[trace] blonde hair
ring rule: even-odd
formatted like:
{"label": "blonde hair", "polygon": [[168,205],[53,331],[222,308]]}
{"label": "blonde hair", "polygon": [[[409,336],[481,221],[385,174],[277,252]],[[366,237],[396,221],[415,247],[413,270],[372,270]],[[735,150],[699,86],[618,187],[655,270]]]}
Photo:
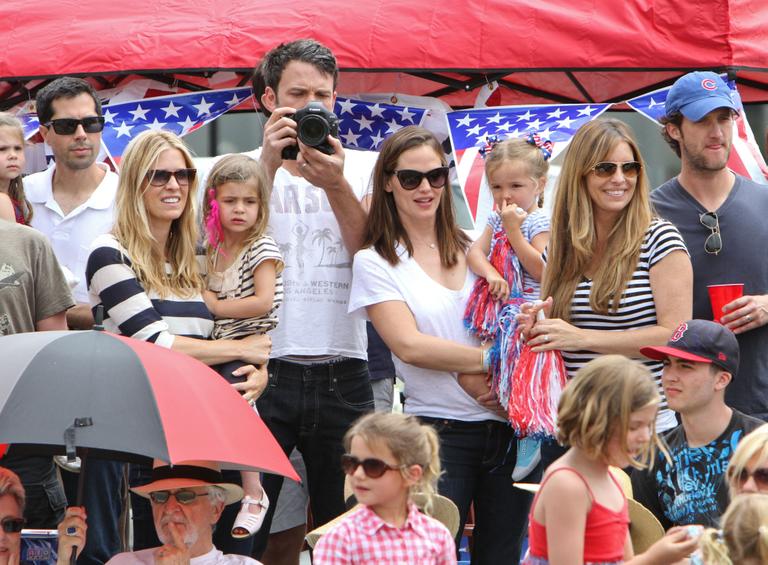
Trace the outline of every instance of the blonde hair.
{"label": "blonde hair", "polygon": [[[409,255],[413,256],[413,245],[400,219],[393,194],[386,190],[387,184],[394,175],[399,157],[406,151],[423,146],[427,146],[434,150],[443,167],[447,165],[440,141],[429,131],[419,126],[406,126],[390,136],[383,143],[374,168],[372,182],[373,188],[371,202],[363,248],[371,246],[392,266],[398,265],[400,259],[395,247],[399,241],[403,242]],[[471,242],[469,236],[458,227],[454,215],[450,182],[446,181],[436,213],[435,225],[437,245],[442,266],[448,268],[452,267],[458,263],[459,255],[465,253]]]}
{"label": "blonde hair", "polygon": [[[172,222],[165,250],[157,249],[156,242],[152,234],[143,196],[149,185],[147,175],[155,165],[162,152],[171,149],[179,150],[184,159],[186,167],[195,168],[190,151],[176,134],[162,130],[143,132],[129,143],[122,160],[116,202],[116,218],[112,233],[126,251],[134,271],[145,290],[157,292],[161,298],[170,294],[190,297],[204,288],[195,252],[198,241],[198,233],[194,204],[196,200],[197,179],[190,180],[186,204],[180,217]],[[166,274],[166,255],[172,271]]]}
{"label": "blonde hair", "polygon": [[768,424],[763,424],[745,436],[738,444],[729,462],[726,474],[730,496],[733,498],[740,494],[742,485],[739,480],[741,474],[753,459],[757,459],[759,465],[768,464]]}
{"label": "blonde hair", "polygon": [[[271,187],[265,171],[259,162],[245,155],[239,154],[233,154],[224,157],[217,162],[211,170],[206,182],[203,205],[203,218],[207,219],[211,211],[211,201],[216,199],[218,195],[218,189],[221,185],[231,182],[247,185],[252,188],[258,199],[259,215],[255,224],[243,244],[243,248],[248,248],[256,240],[265,234],[269,220],[269,202]],[[216,245],[205,237],[209,266],[215,251]]]}
{"label": "blonde hair", "polygon": [[[20,173],[19,176],[9,181],[8,192],[9,197],[17,202],[21,207],[22,215],[26,224],[29,224],[33,216],[33,209],[29,201],[26,196],[24,189],[22,176]],[[0,112],[0,128],[5,127],[12,129],[19,138],[23,148],[25,144],[23,126],[20,120],[14,116],[4,112]]]}
{"label": "blonde hair", "polygon": [[[579,370],[563,391],[558,408],[558,439],[561,443],[580,448],[591,459],[606,460],[607,446],[613,434],[618,434],[625,454],[630,454],[626,439],[631,414],[649,406],[658,405],[661,399],[649,369],[640,363],[620,355],[604,355],[591,361]],[[648,467],[655,457],[655,448],[663,449],[653,427],[652,439],[638,461],[630,457],[632,466],[639,469]]]}
{"label": "blonde hair", "polygon": [[12,496],[18,504],[20,512],[23,514],[25,507],[25,491],[17,474],[6,468],[0,466],[0,497],[6,495]]}
{"label": "blonde hair", "polygon": [[[538,184],[540,178],[548,176],[549,165],[541,149],[522,138],[511,138],[496,144],[485,159],[485,173],[490,185],[490,175],[505,162],[522,160],[527,166],[531,180]],[[537,204],[541,208],[544,203],[543,189],[538,197]]]}
{"label": "blonde hair", "polygon": [[707,529],[702,535],[699,541],[704,562],[708,565],[741,565],[749,561],[761,564],[768,564],[768,494],[742,494],[732,500],[721,520],[722,534],[714,529]]}
{"label": "blonde hair", "polygon": [[425,512],[431,513],[432,497],[436,492],[437,482],[441,474],[441,468],[439,454],[439,438],[433,427],[422,423],[414,416],[397,413],[374,412],[366,415],[357,420],[344,436],[344,448],[349,451],[353,437],[360,437],[367,445],[384,444],[395,457],[397,464],[403,466],[401,473],[407,478],[407,468],[413,465],[419,465],[423,471],[421,478],[410,490],[409,495],[420,492],[426,496]]}
{"label": "blonde hair", "polygon": [[609,119],[589,122],[578,130],[567,151],[558,181],[552,215],[551,237],[548,246],[547,266],[542,283],[542,296],[552,296],[554,301],[551,316],[569,321],[572,299],[578,284],[594,258],[597,240],[592,202],[587,189],[587,178],[596,164],[601,161],[621,142],[628,144],[635,160],[641,164],[633,196],[606,237],[605,252],[595,267],[589,305],[593,311],[603,314],[616,311],[627,284],[634,272],[646,232],[653,218],[649,194],[649,185],[642,156],[630,128],[621,121]]}

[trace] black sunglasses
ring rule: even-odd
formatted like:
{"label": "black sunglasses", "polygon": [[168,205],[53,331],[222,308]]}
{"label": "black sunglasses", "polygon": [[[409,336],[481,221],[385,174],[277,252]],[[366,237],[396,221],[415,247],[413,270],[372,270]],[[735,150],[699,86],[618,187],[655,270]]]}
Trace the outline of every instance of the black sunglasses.
{"label": "black sunglasses", "polygon": [[47,127],[52,127],[56,134],[63,135],[71,135],[75,133],[79,125],[82,125],[83,129],[86,133],[97,133],[103,130],[105,121],[104,117],[97,116],[87,117],[81,119],[67,118],[54,119],[44,124]]}
{"label": "black sunglasses", "polygon": [[5,518],[0,521],[2,528],[5,533],[17,533],[21,532],[25,524],[25,520],[22,518]]}
{"label": "black sunglasses", "polygon": [[408,190],[414,190],[421,184],[422,179],[426,178],[430,186],[434,188],[444,188],[448,179],[449,167],[439,167],[426,172],[406,169],[394,171],[403,189]]}
{"label": "black sunglasses", "polygon": [[751,472],[746,469],[742,469],[738,477],[738,484],[743,485],[752,477],[760,490],[768,490],[768,468],[758,468]]}
{"label": "black sunglasses", "polygon": [[161,187],[165,185],[170,181],[171,177],[174,177],[180,186],[187,186],[196,176],[197,170],[193,168],[186,168],[173,171],[156,169],[147,171],[147,178],[149,183],[153,186]]}
{"label": "black sunglasses", "polygon": [[162,490],[158,491],[150,492],[149,496],[152,501],[157,504],[165,504],[169,499],[173,495],[177,502],[184,505],[192,503],[197,497],[206,496],[210,493],[199,493],[189,490],[181,490],[173,493],[168,490]]}
{"label": "black sunglasses", "polygon": [[597,177],[606,178],[613,176],[620,165],[623,176],[629,178],[633,178],[637,177],[641,169],[641,165],[638,161],[620,162],[612,162],[607,161],[603,162],[599,162],[591,168]]}
{"label": "black sunglasses", "polygon": [[392,466],[379,459],[373,458],[369,458],[361,460],[350,454],[343,454],[341,457],[341,466],[344,473],[350,475],[354,474],[358,467],[362,465],[365,475],[370,478],[379,478],[385,474],[388,470],[399,470],[402,466]]}
{"label": "black sunglasses", "polygon": [[720,232],[718,215],[714,212],[704,212],[699,218],[701,224],[712,231],[705,241],[704,248],[707,253],[716,255],[723,249],[723,244]]}

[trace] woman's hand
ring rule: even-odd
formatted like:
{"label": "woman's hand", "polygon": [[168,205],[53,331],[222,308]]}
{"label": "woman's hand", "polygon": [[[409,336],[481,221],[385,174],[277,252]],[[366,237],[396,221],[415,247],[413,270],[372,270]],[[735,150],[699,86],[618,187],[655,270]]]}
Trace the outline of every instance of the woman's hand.
{"label": "woman's hand", "polygon": [[554,350],[569,351],[590,350],[585,341],[585,331],[572,325],[558,318],[553,319],[545,319],[537,321],[530,333],[530,337],[527,342],[535,352],[540,352]]}
{"label": "woman's hand", "polygon": [[241,383],[236,383],[232,385],[236,390],[243,393],[243,397],[248,401],[254,401],[259,398],[267,386],[268,378],[267,366],[265,364],[258,367],[251,365],[245,365],[236,370],[231,373],[235,376],[246,376],[246,380]]}
{"label": "woman's hand", "polygon": [[86,534],[87,528],[86,517],[86,511],[84,507],[70,507],[66,509],[64,519],[58,524],[58,550],[57,565],[69,565],[72,549],[72,547],[76,547],[78,556],[82,551],[86,542]]}
{"label": "woman's hand", "polygon": [[476,399],[481,396],[490,392],[489,376],[481,373],[474,373],[470,374],[466,373],[460,373],[457,377],[458,383],[465,392],[473,398]]}
{"label": "woman's hand", "polygon": [[271,337],[265,334],[259,335],[250,335],[237,342],[245,349],[240,357],[242,361],[256,365],[263,365],[268,362],[271,349]]}

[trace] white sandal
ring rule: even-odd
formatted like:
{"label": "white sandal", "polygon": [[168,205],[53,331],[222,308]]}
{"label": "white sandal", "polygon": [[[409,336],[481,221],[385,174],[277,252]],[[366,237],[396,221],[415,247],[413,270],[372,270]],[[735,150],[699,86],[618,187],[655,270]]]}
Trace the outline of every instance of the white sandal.
{"label": "white sandal", "polygon": [[[242,499],[241,508],[236,517],[231,532],[232,537],[238,539],[242,539],[250,537],[256,534],[260,529],[262,525],[269,507],[269,500],[264,490],[262,490],[262,496],[259,501],[247,495]],[[261,511],[257,514],[251,513],[250,508],[251,503],[261,507]]]}

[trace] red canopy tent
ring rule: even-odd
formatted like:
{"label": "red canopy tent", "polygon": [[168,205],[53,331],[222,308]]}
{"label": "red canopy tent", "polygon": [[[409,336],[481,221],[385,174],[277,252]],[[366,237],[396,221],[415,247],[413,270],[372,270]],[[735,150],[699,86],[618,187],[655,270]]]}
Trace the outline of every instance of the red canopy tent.
{"label": "red canopy tent", "polygon": [[253,66],[270,47],[293,38],[314,37],[332,48],[343,71],[339,92],[392,92],[440,97],[452,106],[472,106],[477,88],[494,79],[502,85],[502,104],[620,101],[668,84],[685,71],[704,68],[727,73],[736,78],[744,102],[768,102],[768,3],[763,0],[710,0],[704,3],[673,0],[592,1],[554,0],[519,1],[489,0],[375,0],[333,3],[321,0],[263,0],[247,2],[220,0],[138,0],[112,4],[97,0],[60,0],[56,2],[3,1],[0,6],[4,55],[0,60],[0,108],[8,108],[33,97],[36,90],[53,77],[67,74],[93,77],[99,88],[109,88],[141,75],[190,89],[208,88],[207,80],[213,72],[225,70],[236,72],[233,82],[247,83]]}

